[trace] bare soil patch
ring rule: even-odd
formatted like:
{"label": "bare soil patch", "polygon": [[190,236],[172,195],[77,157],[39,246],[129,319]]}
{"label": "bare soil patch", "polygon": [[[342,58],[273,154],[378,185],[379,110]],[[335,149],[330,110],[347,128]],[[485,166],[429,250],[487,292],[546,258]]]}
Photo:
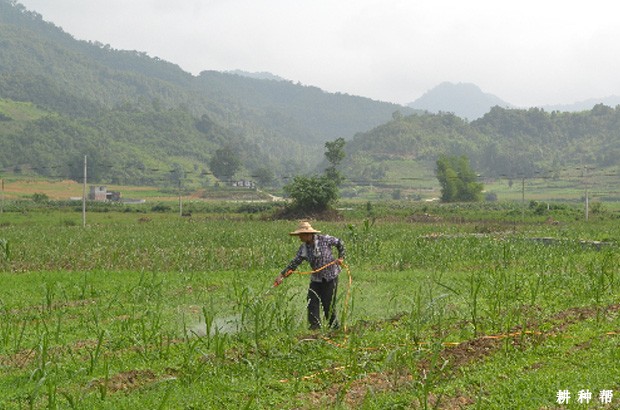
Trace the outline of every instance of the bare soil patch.
{"label": "bare soil patch", "polygon": [[149,384],[155,382],[158,378],[156,374],[151,370],[148,369],[144,370],[131,370],[113,375],[108,379],[103,378],[93,381],[92,385],[97,387],[106,386],[108,392],[113,393],[121,391],[132,391]]}

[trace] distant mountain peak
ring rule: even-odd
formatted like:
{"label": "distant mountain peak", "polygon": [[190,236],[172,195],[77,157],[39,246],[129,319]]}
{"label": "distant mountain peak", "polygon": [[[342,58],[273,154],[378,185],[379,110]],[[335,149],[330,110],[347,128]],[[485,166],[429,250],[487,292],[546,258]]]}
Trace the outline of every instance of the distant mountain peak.
{"label": "distant mountain peak", "polygon": [[571,112],[586,111],[591,110],[594,106],[598,104],[602,104],[611,107],[615,107],[620,105],[620,96],[616,95],[606,96],[608,97],[597,98],[593,98],[569,104],[545,105],[539,107],[549,112],[555,111],[566,112]]}
{"label": "distant mountain peak", "polygon": [[409,107],[434,113],[440,112],[451,112],[458,116],[466,119],[470,121],[481,117],[489,111],[493,106],[512,107],[512,105],[504,101],[495,95],[483,92],[477,85],[470,83],[459,83],[443,82],[427,92],[419,98],[413,102],[408,104]]}

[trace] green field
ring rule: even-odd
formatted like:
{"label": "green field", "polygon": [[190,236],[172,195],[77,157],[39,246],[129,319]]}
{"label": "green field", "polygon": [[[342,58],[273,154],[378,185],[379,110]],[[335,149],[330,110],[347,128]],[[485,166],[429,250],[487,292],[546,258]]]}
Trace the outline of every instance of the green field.
{"label": "green field", "polygon": [[[174,212],[152,212],[148,208],[96,209],[89,213],[87,227],[82,227],[80,209],[45,206],[20,209],[16,204],[0,215],[0,408],[146,409],[385,408],[501,409],[620,408],[620,321],[618,304],[620,219],[614,210],[598,209],[585,223],[581,206],[540,207],[535,204],[522,208],[520,202],[479,205],[450,205],[405,203],[347,204],[341,222],[314,221],[313,226],[346,240],[348,273],[341,274],[338,307],[344,327],[337,331],[306,331],[305,300],[308,277],[293,274],[277,289],[271,283],[297,250],[298,240],[288,235],[297,222],[269,220],[268,213],[229,205],[206,209],[196,207],[189,218]],[[569,392],[569,404],[559,404]]]}

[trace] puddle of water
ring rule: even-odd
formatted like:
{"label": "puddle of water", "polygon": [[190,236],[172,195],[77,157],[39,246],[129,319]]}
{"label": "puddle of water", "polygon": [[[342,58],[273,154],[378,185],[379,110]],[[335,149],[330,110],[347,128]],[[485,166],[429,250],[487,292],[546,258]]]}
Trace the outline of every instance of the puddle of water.
{"label": "puddle of water", "polygon": [[[241,331],[241,315],[238,314],[222,318],[215,318],[209,330],[211,337],[217,333],[222,334],[234,334]],[[205,320],[202,320],[188,328],[190,334],[200,337],[205,337],[207,333]]]}

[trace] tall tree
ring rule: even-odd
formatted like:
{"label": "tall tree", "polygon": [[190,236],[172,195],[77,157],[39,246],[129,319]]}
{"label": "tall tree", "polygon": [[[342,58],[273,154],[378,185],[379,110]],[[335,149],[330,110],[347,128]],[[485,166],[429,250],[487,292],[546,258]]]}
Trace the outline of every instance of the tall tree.
{"label": "tall tree", "polygon": [[262,166],[264,167],[260,167],[253,172],[253,176],[261,187],[272,185],[275,179],[275,174],[273,170],[266,166]]}
{"label": "tall tree", "polygon": [[480,201],[482,197],[483,184],[477,181],[477,175],[470,166],[469,159],[465,156],[451,156],[441,155],[436,162],[436,175],[441,186],[441,198],[442,202],[471,202]]}
{"label": "tall tree", "polygon": [[325,151],[325,156],[327,160],[331,165],[325,169],[325,176],[333,180],[336,185],[338,186],[343,182],[344,178],[338,168],[339,165],[345,157],[344,146],[345,146],[345,142],[344,138],[337,138],[336,140],[329,142],[329,141],[325,143],[326,153]]}
{"label": "tall tree", "polygon": [[336,167],[341,162],[345,155],[344,150],[344,146],[345,142],[343,138],[339,138],[334,141],[325,143],[326,150],[325,157],[331,165],[325,171],[324,175],[316,175],[308,177],[302,176],[298,176],[289,184],[283,187],[285,191],[293,200],[291,208],[296,211],[307,212],[323,212],[329,209],[337,200],[339,196],[338,186],[344,179]]}
{"label": "tall tree", "polygon": [[230,146],[225,146],[217,150],[216,150],[209,164],[210,169],[214,176],[215,176],[219,179],[226,177],[231,178],[241,168],[241,162],[235,150]]}

